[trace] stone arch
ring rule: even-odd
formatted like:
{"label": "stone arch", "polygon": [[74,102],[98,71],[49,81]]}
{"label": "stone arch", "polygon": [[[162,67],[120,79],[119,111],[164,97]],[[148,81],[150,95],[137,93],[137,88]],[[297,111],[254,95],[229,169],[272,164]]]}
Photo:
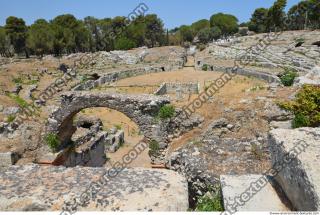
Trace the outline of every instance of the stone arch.
{"label": "stone arch", "polygon": [[73,92],[67,92],[61,95],[61,105],[49,116],[46,132],[49,133],[54,133],[58,135],[58,137],[63,145],[69,142],[76,129],[73,124],[73,117],[83,109],[95,107],[105,107],[119,111],[134,121],[140,128],[140,129],[147,139],[152,139],[152,130],[154,122],[154,118],[163,104],[164,105],[170,103],[168,98],[151,95],[136,95],[118,94],[102,92],[71,91]]}

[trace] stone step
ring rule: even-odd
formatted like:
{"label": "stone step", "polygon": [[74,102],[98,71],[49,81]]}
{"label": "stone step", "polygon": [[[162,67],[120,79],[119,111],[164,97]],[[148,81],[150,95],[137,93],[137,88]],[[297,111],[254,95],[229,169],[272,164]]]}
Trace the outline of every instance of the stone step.
{"label": "stone step", "polygon": [[[142,168],[136,168],[124,169],[117,174],[116,170],[110,171],[106,168],[94,168],[80,167],[70,168],[49,166],[29,165],[24,166],[12,166],[5,170],[0,172],[0,211],[33,211],[37,210],[54,211],[61,211],[66,202],[70,205],[77,206],[77,210],[84,211],[187,211],[189,206],[188,201],[188,188],[186,179],[174,171]],[[78,203],[74,204],[74,197]]]}
{"label": "stone step", "polygon": [[290,211],[287,207],[282,201],[273,187],[264,175],[221,175],[220,177],[222,193],[224,204],[225,210],[233,213],[236,211]]}

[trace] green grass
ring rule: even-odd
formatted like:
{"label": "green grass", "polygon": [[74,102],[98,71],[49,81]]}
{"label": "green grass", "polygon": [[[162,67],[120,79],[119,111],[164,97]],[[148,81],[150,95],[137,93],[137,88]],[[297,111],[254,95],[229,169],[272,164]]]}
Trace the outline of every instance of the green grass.
{"label": "green grass", "polygon": [[52,133],[48,134],[45,138],[45,142],[54,153],[58,148],[60,145],[60,141],[57,135]]}
{"label": "green grass", "polygon": [[14,100],[19,106],[23,108],[27,108],[29,105],[29,103],[17,95],[16,95],[12,93],[8,93],[7,96]]}

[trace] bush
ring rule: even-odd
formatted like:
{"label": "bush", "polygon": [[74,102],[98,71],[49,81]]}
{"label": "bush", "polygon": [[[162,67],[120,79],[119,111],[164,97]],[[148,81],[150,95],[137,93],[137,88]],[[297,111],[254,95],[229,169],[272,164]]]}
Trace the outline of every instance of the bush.
{"label": "bush", "polygon": [[286,86],[292,86],[294,82],[294,80],[298,75],[296,71],[291,69],[286,68],[284,73],[280,75],[280,79],[283,85]]}
{"label": "bush", "polygon": [[195,211],[209,212],[212,211],[224,211],[222,196],[220,189],[219,190],[216,194],[213,195],[210,191],[210,193],[203,196],[198,199]]}
{"label": "bush", "polygon": [[158,117],[161,119],[165,119],[172,118],[175,114],[175,109],[173,105],[165,105],[161,107],[158,113]]}
{"label": "bush", "polygon": [[208,69],[208,65],[206,64],[205,63],[202,67],[203,72],[204,71],[207,71]]}
{"label": "bush", "polygon": [[302,113],[298,113],[297,116],[296,114],[292,122],[292,127],[295,128],[304,127],[308,127],[310,125],[310,121],[308,117],[303,115]]}
{"label": "bush", "polygon": [[158,142],[154,140],[152,140],[149,144],[149,156],[154,156],[158,155],[160,147]]}
{"label": "bush", "polygon": [[127,38],[121,37],[123,38],[121,38],[117,40],[116,39],[115,45],[115,49],[118,50],[128,50],[136,47],[136,46],[135,42]]}
{"label": "bush", "polygon": [[302,89],[298,92],[294,101],[293,101],[278,103],[280,107],[289,111],[293,112],[295,116],[292,124],[293,128],[304,127],[316,127],[320,125],[320,86],[306,85],[304,85]]}
{"label": "bush", "polygon": [[48,134],[45,138],[45,141],[46,143],[53,152],[57,150],[60,145],[60,141],[57,135],[52,133]]}

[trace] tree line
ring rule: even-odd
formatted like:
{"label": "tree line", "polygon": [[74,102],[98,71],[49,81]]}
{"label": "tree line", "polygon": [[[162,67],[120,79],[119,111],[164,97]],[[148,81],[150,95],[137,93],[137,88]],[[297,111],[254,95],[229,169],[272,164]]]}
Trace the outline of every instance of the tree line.
{"label": "tree line", "polygon": [[276,0],[270,8],[259,8],[254,11],[250,20],[250,21],[244,23],[238,24],[238,19],[231,14],[218,13],[211,16],[210,19],[202,19],[190,25],[185,25],[175,28],[170,31],[170,44],[173,45],[183,44],[191,42],[197,37],[199,42],[205,44],[210,41],[236,34],[243,35],[245,34],[239,28],[242,27],[246,27],[251,31],[258,33],[264,33],[272,31],[285,30],[320,29],[320,0],[304,0],[293,6],[289,9],[288,13],[285,12],[285,8],[287,4],[287,0]]}
{"label": "tree line", "polygon": [[127,50],[135,47],[148,46],[148,47],[161,46],[167,44],[165,33],[162,20],[158,18],[156,14],[150,14],[143,16],[139,16],[132,20],[129,20],[125,17],[120,16],[113,18],[98,19],[90,16],[80,20],[76,19],[73,15],[65,14],[56,17],[49,22],[43,19],[36,20],[31,26],[27,26],[23,19],[11,16],[6,19],[6,23],[4,27],[0,27],[0,55],[10,57],[16,54],[23,54],[27,57],[31,55],[43,56],[45,54],[52,54],[59,56],[63,54],[67,54],[79,52],[89,52],[119,50]]}
{"label": "tree line", "polygon": [[284,12],[287,2],[286,0],[277,0],[272,7],[268,8],[259,8],[255,10],[250,21],[247,23],[245,23],[251,31],[258,33],[263,33],[278,30],[276,29],[289,30],[320,29],[320,0],[304,0],[293,6],[289,9],[288,14]]}
{"label": "tree line", "polygon": [[46,54],[53,54],[57,56],[79,52],[89,52],[119,50],[124,50],[144,46],[151,47],[167,45],[182,45],[193,42],[196,37],[200,43],[205,44],[213,40],[232,35],[242,33],[239,29],[241,27],[246,27],[251,31],[258,33],[263,33],[272,31],[283,30],[320,29],[320,4],[319,0],[304,0],[291,7],[287,13],[284,11],[288,0],[276,0],[270,8],[257,8],[253,13],[249,22],[238,24],[238,20],[234,15],[221,13],[214,14],[208,19],[202,19],[189,25],[184,25],[175,28],[169,31],[164,29],[163,21],[155,14],[150,14],[143,16],[137,16],[134,20],[129,20],[125,17],[120,16],[113,18],[98,19],[90,16],[80,20],[76,19],[73,15],[67,14],[58,16],[49,22],[43,19],[36,20],[31,26],[27,26],[23,19],[11,16],[7,18],[5,26],[0,27],[0,55],[10,57],[16,54],[23,54],[27,57],[30,55],[42,56]]}

